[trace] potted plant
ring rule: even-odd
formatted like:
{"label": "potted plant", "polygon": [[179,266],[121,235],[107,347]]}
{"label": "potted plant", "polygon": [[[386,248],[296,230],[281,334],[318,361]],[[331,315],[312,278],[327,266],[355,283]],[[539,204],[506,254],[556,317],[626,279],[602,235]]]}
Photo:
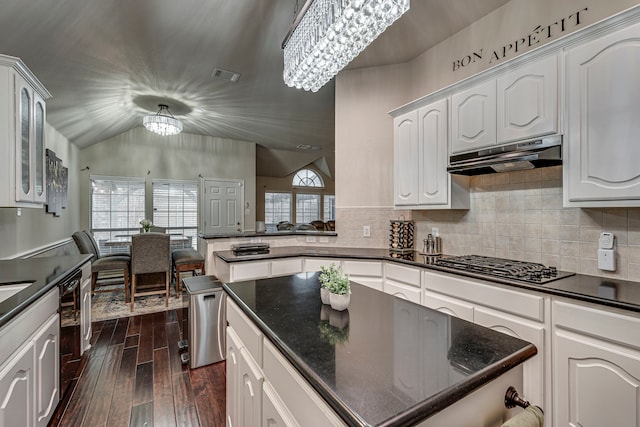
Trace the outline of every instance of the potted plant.
{"label": "potted plant", "polygon": [[140,225],[142,226],[144,232],[149,232],[151,225],[152,227],[152,223],[151,221],[147,219],[144,219],[140,221]]}
{"label": "potted plant", "polygon": [[326,293],[329,292],[329,302],[332,308],[339,311],[346,309],[349,304],[351,291],[350,290],[350,284],[348,276],[342,272],[341,268],[332,263],[327,267],[321,265],[321,273],[319,278],[321,285],[321,298],[323,298],[323,303],[326,304]]}

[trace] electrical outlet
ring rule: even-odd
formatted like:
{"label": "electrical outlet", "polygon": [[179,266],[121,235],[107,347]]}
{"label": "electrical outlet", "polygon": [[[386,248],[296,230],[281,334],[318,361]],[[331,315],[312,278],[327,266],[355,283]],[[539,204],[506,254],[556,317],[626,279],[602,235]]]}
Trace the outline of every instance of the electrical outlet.
{"label": "electrical outlet", "polygon": [[439,237],[439,228],[437,227],[432,227],[431,233],[433,237]]}
{"label": "electrical outlet", "polygon": [[316,241],[316,236],[307,236],[306,238],[306,242],[309,243],[315,243]]}
{"label": "electrical outlet", "polygon": [[363,237],[370,237],[371,235],[371,233],[370,226],[366,225],[364,226],[363,227]]}
{"label": "electrical outlet", "polygon": [[319,237],[319,242],[322,243],[327,243],[329,242],[329,238],[327,237]]}

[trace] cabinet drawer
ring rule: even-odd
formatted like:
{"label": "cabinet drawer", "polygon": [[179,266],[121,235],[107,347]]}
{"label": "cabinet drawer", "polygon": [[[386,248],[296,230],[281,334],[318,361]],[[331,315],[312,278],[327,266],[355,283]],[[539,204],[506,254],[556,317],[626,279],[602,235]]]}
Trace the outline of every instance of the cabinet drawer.
{"label": "cabinet drawer", "polygon": [[262,366],[262,347],[263,337],[262,333],[253,323],[230,298],[227,298],[227,321],[229,326],[231,326],[245,347],[259,366]]}
{"label": "cabinet drawer", "polygon": [[366,261],[360,261],[344,260],[343,263],[343,271],[347,274],[357,276],[367,276],[382,277],[382,262]]}
{"label": "cabinet drawer", "polygon": [[384,285],[384,292],[393,296],[407,300],[415,303],[420,305],[420,288],[417,288],[403,284],[387,281]]}
{"label": "cabinet drawer", "polygon": [[538,321],[544,321],[544,296],[531,294],[524,291],[516,291],[502,288],[498,285],[476,282],[471,279],[464,279],[443,274],[428,272],[424,271],[425,288],[453,297],[462,299],[516,315]]}
{"label": "cabinet drawer", "polygon": [[264,340],[264,364],[263,369],[265,376],[273,388],[287,405],[290,412],[299,424],[310,427],[341,426],[345,425],[328,404],[306,382],[297,371],[268,340]]}
{"label": "cabinet drawer", "polygon": [[271,268],[271,276],[281,276],[285,275],[296,274],[302,272],[302,259],[298,258],[291,258],[289,259],[284,259],[276,260],[272,261]]}
{"label": "cabinet drawer", "polygon": [[0,362],[0,366],[7,360],[9,356],[38,330],[49,318],[57,313],[59,301],[59,292],[57,287],[55,287],[11,321],[0,329]]}
{"label": "cabinet drawer", "polygon": [[340,267],[341,265],[341,259],[325,258],[317,258],[305,258],[304,265],[304,272],[311,272],[320,271],[320,266],[328,266],[332,263]]}
{"label": "cabinet drawer", "polygon": [[474,311],[473,305],[464,301],[452,298],[429,291],[425,291],[423,305],[425,306],[453,316],[471,322],[473,321]]}
{"label": "cabinet drawer", "polygon": [[415,268],[403,266],[391,263],[385,263],[385,271],[386,279],[407,284],[413,286],[420,288],[420,275],[421,271],[419,268]]}
{"label": "cabinet drawer", "polygon": [[570,329],[598,337],[601,339],[619,343],[640,349],[640,343],[638,339],[638,332],[640,329],[640,317],[618,313],[611,311],[606,311],[601,307],[592,307],[585,305],[580,305],[557,300],[553,300],[552,315],[554,326]]}
{"label": "cabinet drawer", "polygon": [[261,262],[241,263],[235,263],[230,266],[230,276],[232,282],[255,279],[268,277],[270,273],[270,261],[259,261]]}

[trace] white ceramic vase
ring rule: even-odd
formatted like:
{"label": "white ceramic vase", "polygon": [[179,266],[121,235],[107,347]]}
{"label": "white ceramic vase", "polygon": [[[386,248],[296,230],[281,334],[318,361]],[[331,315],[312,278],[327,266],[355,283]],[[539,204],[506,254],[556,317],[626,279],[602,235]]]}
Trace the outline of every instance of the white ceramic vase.
{"label": "white ceramic vase", "polygon": [[330,293],[330,300],[331,308],[338,311],[342,311],[348,308],[350,300],[350,294],[339,295],[339,294]]}
{"label": "white ceramic vase", "polygon": [[320,290],[320,294],[323,305],[324,304],[330,305],[330,293],[327,288],[321,287]]}

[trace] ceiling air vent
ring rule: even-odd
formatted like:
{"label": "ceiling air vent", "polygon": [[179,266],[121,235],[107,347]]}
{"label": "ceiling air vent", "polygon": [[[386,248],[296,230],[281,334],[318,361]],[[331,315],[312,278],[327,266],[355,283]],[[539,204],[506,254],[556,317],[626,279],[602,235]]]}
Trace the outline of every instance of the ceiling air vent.
{"label": "ceiling air vent", "polygon": [[214,68],[212,75],[212,77],[217,78],[218,78],[229,81],[234,83],[238,81],[241,75],[240,73],[235,72],[222,69],[218,68]]}

